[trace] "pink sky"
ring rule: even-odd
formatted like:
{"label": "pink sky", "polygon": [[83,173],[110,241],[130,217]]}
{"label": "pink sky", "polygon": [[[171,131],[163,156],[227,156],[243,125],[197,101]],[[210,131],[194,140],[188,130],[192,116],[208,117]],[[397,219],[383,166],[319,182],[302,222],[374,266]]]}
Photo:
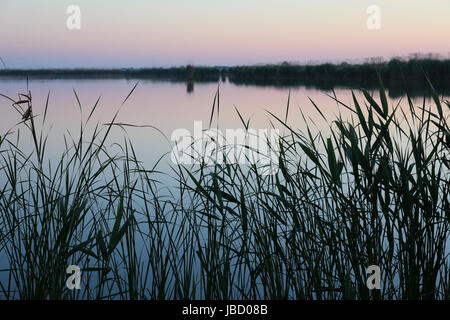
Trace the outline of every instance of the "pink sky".
{"label": "pink sky", "polygon": [[[342,1],[328,0],[191,0],[187,1],[175,0],[154,1],[134,0],[127,1],[109,0],[90,1],[86,0],[50,1],[0,0],[0,55],[9,68],[32,67],[130,67],[183,65],[189,63],[208,65],[227,65],[265,63],[287,61],[295,62],[351,60],[377,56],[390,57],[417,52],[435,52],[447,57],[450,52],[450,19],[450,0],[383,0],[377,1],[355,0]],[[66,26],[67,15],[66,10],[73,3],[81,8],[81,30],[68,30]],[[381,30],[368,30],[366,23],[369,16],[366,11],[371,4],[377,4],[381,11]]]}

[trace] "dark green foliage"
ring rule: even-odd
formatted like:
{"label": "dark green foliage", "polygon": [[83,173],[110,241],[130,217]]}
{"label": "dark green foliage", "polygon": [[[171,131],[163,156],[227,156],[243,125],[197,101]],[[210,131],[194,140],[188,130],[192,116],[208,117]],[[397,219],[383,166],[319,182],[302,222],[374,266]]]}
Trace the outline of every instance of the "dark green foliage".
{"label": "dark green foliage", "polygon": [[[305,134],[287,123],[288,107],[284,121],[272,115],[289,132],[280,139],[278,174],[262,176],[254,165],[217,164],[213,166],[173,167],[172,176],[179,187],[169,196],[161,194],[157,168],[142,168],[129,140],[125,139],[116,154],[107,143],[110,130],[119,125],[114,120],[102,128],[96,126],[91,138],[87,137],[82,124],[79,138],[67,143],[55,168],[45,160],[45,138],[36,128],[33,116],[23,122],[34,142],[34,151],[19,150],[11,132],[1,136],[0,171],[5,179],[0,189],[0,255],[3,268],[0,272],[0,295],[6,299],[348,299],[448,299],[450,295],[449,229],[450,225],[449,103],[442,101],[431,86],[434,106],[414,106],[408,96],[409,106],[397,107],[388,105],[383,84],[379,81],[380,102],[365,91],[365,102],[358,102],[354,94],[353,120],[331,119],[332,136],[326,137],[307,128]],[[67,265],[78,264],[83,270],[82,291],[69,291],[65,285]],[[368,291],[366,268],[374,264],[381,268],[382,276],[381,290]],[[210,120],[219,106],[218,91]],[[247,129],[249,124],[236,109],[239,118]]]}

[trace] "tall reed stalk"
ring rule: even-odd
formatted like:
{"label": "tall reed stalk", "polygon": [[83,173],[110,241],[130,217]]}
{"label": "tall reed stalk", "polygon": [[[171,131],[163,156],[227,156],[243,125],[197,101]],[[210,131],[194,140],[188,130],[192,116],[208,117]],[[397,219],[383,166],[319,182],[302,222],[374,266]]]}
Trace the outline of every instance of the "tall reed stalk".
{"label": "tall reed stalk", "polygon": [[[450,225],[450,130],[448,125],[449,103],[442,101],[430,84],[433,105],[415,106],[410,98],[406,106],[390,106],[380,79],[379,102],[363,89],[364,101],[358,101],[354,94],[352,106],[335,99],[340,105],[351,110],[351,119],[328,119],[332,135],[313,134],[308,125],[303,131],[291,126],[284,120],[272,114],[273,120],[286,130],[279,143],[279,169],[276,175],[261,175],[257,165],[222,164],[193,166],[172,166],[171,177],[178,183],[169,196],[162,193],[158,167],[144,168],[127,136],[111,145],[111,130],[124,125],[116,122],[116,115],[108,125],[91,125],[89,121],[99,102],[91,109],[87,121],[81,124],[77,138],[65,136],[65,147],[57,161],[46,158],[46,136],[33,113],[31,93],[25,96],[30,113],[17,127],[2,136],[0,143],[0,296],[4,299],[363,299],[450,299],[449,229]],[[82,290],[69,290],[66,286],[66,267],[77,264],[82,270]],[[380,290],[368,290],[366,268],[371,265],[380,266],[382,283]],[[20,149],[22,139],[29,136],[33,140],[33,150]],[[92,136],[85,133],[87,125],[93,128]],[[16,108],[23,102],[11,99]],[[47,101],[42,123],[47,115]],[[238,111],[245,128],[246,122]]]}

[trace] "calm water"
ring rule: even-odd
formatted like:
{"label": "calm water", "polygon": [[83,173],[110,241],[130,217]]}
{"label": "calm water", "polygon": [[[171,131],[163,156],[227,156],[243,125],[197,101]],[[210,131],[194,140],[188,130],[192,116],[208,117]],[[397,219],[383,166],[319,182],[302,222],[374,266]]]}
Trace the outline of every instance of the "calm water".
{"label": "calm water", "polygon": [[[153,166],[162,155],[166,154],[161,164],[163,168],[170,160],[170,154],[173,143],[168,141],[175,129],[184,128],[193,133],[195,121],[202,121],[204,129],[208,126],[212,107],[218,84],[214,83],[195,83],[194,90],[190,93],[185,83],[140,81],[134,92],[120,110],[116,122],[137,125],[153,126],[160,129],[127,127],[126,135],[133,143],[139,158],[143,160],[146,166]],[[84,130],[90,133],[97,123],[102,124],[110,122],[122,103],[137,81],[119,80],[31,80],[27,85],[32,94],[34,115],[38,117],[36,123],[41,124],[48,92],[50,95],[47,119],[43,129],[49,134],[47,153],[49,158],[58,158],[64,148],[64,136],[78,138],[81,119],[86,120],[92,108],[100,96],[99,104],[88,125]],[[333,120],[336,115],[340,114],[345,118],[350,116],[350,112],[337,104],[330,96],[332,92],[303,87],[293,88],[284,88],[249,86],[240,86],[225,82],[220,84],[219,129],[235,129],[244,127],[234,107],[238,108],[245,120],[250,119],[250,127],[256,129],[271,128],[271,121],[275,127],[282,128],[268,112],[271,112],[282,119],[285,119],[287,102],[290,91],[290,103],[288,122],[294,127],[300,130],[305,128],[305,123],[302,115],[318,130],[325,134],[329,133],[328,126],[308,99],[313,100],[327,118]],[[8,100],[0,96],[0,136],[10,129],[14,132],[20,131],[22,136],[26,131],[24,124],[19,124],[21,117]],[[12,80],[0,79],[0,92],[17,100],[18,94],[27,92],[26,80]],[[335,89],[337,98],[348,105],[353,106],[350,89]],[[122,141],[124,132],[121,128],[115,128],[109,143]],[[81,113],[73,90],[77,91],[82,107]],[[391,106],[398,103],[402,98],[394,98],[389,101]],[[23,149],[32,148],[31,141],[27,145],[22,137]],[[404,107],[407,108],[407,101],[403,98]],[[421,105],[421,99],[416,99],[417,105]],[[357,96],[363,101],[360,93],[356,92]]]}
{"label": "calm water", "polygon": [[[126,132],[119,128],[115,128],[109,141],[110,151],[118,150],[114,143],[123,141],[124,134],[133,142],[138,158],[142,160],[146,168],[151,168],[164,155],[163,159],[158,167],[161,172],[170,172],[170,154],[173,144],[170,140],[172,131],[182,128],[194,132],[194,121],[202,121],[205,130],[209,123],[212,106],[218,87],[217,83],[196,83],[193,91],[187,90],[186,83],[140,81],[135,90],[120,110],[115,122],[159,128],[135,128],[127,127]],[[47,118],[43,130],[48,133],[47,160],[59,159],[64,149],[64,137],[78,139],[81,120],[85,121],[96,101],[100,97],[98,106],[85,130],[91,133],[97,123],[101,125],[110,122],[126,97],[135,85],[137,81],[117,80],[41,80],[27,81],[1,79],[0,84],[0,93],[18,100],[18,93],[25,93],[30,89],[33,99],[33,107],[36,123],[40,127],[44,113],[47,96],[50,92]],[[322,118],[309,99],[313,100],[327,119],[331,121],[338,115],[349,119],[352,113],[328,96],[333,92],[303,87],[285,88],[250,86],[240,86],[226,82],[220,84],[219,128],[223,130],[242,128],[243,126],[235,108],[238,108],[245,121],[250,118],[250,127],[256,129],[269,129],[272,124],[282,132],[283,128],[268,112],[284,120],[286,116],[287,101],[290,93],[290,106],[288,116],[288,123],[299,130],[305,130],[305,118],[312,127],[313,134],[319,131],[327,137],[331,133],[328,124]],[[4,135],[9,129],[13,134],[10,139],[19,132],[21,137],[21,150],[33,151],[33,144],[25,126],[21,121],[21,116],[11,105],[10,100],[0,97],[0,135]],[[336,97],[344,103],[353,107],[351,89],[335,89]],[[391,107],[400,102],[407,111],[408,106],[405,98],[388,98]],[[169,186],[176,183],[168,177],[159,177],[160,181]],[[355,93],[362,105],[364,100],[356,88]],[[82,108],[81,112],[73,90],[77,92]],[[422,99],[418,98],[413,100],[416,106],[422,105]],[[0,267],[5,263],[0,256]],[[215,115],[214,128],[217,125]],[[426,103],[432,103],[429,98]]]}

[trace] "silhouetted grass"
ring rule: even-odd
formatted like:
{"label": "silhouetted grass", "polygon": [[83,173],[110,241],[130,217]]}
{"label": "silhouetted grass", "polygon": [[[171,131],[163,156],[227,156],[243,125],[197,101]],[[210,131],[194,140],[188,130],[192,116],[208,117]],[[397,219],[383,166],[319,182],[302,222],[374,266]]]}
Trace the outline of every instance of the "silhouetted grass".
{"label": "silhouetted grass", "polygon": [[[212,166],[174,166],[171,175],[179,185],[170,196],[161,195],[157,167],[144,169],[127,137],[120,143],[109,138],[112,128],[124,125],[112,121],[104,126],[83,123],[77,137],[65,136],[66,147],[55,161],[46,158],[46,137],[35,121],[45,122],[46,108],[41,120],[33,115],[31,93],[24,94],[22,101],[12,101],[21,114],[28,108],[32,111],[19,126],[2,137],[0,148],[0,171],[4,179],[0,188],[0,263],[0,291],[5,299],[321,299],[450,299],[450,267],[448,243],[450,222],[449,192],[450,132],[447,122],[450,104],[441,100],[431,86],[434,105],[415,106],[409,98],[406,106],[389,106],[380,81],[380,101],[376,101],[364,90],[365,101],[354,100],[352,106],[341,105],[352,110],[352,120],[330,119],[331,136],[313,135],[307,126],[303,131],[272,114],[273,119],[287,130],[279,145],[279,172],[275,175],[260,175],[257,165],[216,164]],[[67,265],[77,264],[83,269],[81,290],[70,291],[65,287]],[[382,290],[368,290],[366,268],[374,264],[380,266],[382,274]],[[24,137],[33,141],[34,150],[17,149]],[[93,126],[93,135],[86,136],[86,126]],[[216,99],[212,110],[220,110]]]}

